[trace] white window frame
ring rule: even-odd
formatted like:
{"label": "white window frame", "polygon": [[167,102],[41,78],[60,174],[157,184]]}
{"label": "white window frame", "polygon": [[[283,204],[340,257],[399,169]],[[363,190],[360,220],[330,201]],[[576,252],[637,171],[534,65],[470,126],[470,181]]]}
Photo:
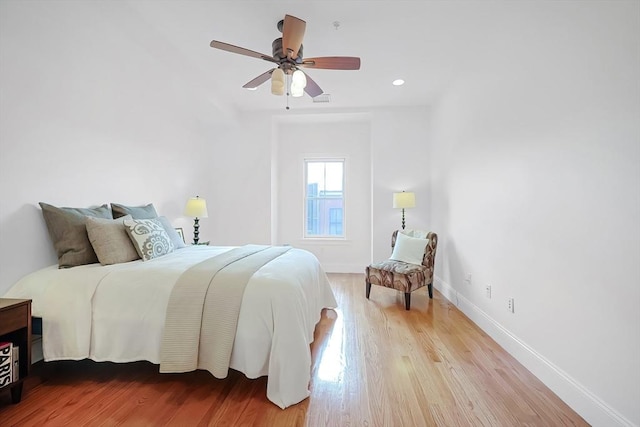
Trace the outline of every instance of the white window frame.
{"label": "white window frame", "polygon": [[[347,161],[346,157],[304,157],[303,178],[303,198],[304,202],[303,215],[303,239],[308,240],[337,240],[342,241],[346,239],[347,232],[346,228],[346,173]],[[307,222],[308,199],[307,195],[308,185],[307,179],[309,163],[327,163],[330,162],[338,162],[342,163],[342,235],[338,236],[334,235],[308,235]]]}

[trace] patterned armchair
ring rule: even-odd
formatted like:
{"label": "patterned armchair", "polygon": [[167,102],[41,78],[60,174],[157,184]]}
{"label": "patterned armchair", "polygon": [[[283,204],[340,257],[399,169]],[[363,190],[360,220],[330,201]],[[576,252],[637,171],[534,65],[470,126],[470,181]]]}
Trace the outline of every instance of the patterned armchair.
{"label": "patterned armchair", "polygon": [[[433,281],[434,264],[437,244],[437,233],[429,232],[426,237],[428,241],[425,250],[422,261],[422,265],[413,264],[389,259],[382,262],[372,264],[366,267],[365,277],[366,287],[366,298],[369,299],[372,284],[396,289],[402,291],[405,297],[405,306],[406,310],[410,310],[410,298],[412,292],[427,285],[428,289],[429,298],[433,298],[433,291],[432,287]],[[395,246],[397,238],[398,230],[393,232],[391,244],[392,250]]]}

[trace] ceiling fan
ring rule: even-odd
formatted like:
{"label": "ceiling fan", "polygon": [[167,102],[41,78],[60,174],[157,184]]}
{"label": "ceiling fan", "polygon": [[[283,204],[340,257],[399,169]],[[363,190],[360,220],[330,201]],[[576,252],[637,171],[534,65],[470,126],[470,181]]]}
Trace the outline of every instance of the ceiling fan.
{"label": "ceiling fan", "polygon": [[314,97],[322,94],[323,90],[304,72],[299,68],[309,68],[343,70],[358,70],[360,66],[360,57],[333,56],[327,57],[304,58],[302,43],[307,22],[290,15],[285,15],[284,20],[280,20],[277,25],[278,30],[282,32],[282,37],[275,39],[272,43],[272,56],[264,54],[226,43],[214,40],[210,42],[211,47],[264,60],[276,64],[276,67],[265,72],[245,84],[242,88],[253,89],[271,79],[271,90],[273,94],[283,95],[286,87],[285,75],[291,76],[290,92],[293,97],[302,96],[303,89],[309,96]]}

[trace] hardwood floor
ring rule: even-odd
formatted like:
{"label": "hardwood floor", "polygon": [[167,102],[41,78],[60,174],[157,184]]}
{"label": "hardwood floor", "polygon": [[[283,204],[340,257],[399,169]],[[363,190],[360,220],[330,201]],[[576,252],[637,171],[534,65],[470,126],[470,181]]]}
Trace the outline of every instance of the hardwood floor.
{"label": "hardwood floor", "polygon": [[365,299],[364,275],[358,274],[330,274],[330,278],[340,308],[325,311],[317,328],[312,348],[313,362],[310,398],[285,410],[280,409],[266,399],[266,377],[251,381],[235,370],[223,381],[201,371],[184,374],[159,374],[157,366],[144,362],[125,364],[83,362],[59,362],[36,365],[32,376],[26,381],[22,403],[11,405],[8,391],[0,393],[0,424],[26,426],[90,425],[95,426],[305,426],[549,426],[589,425],[435,290],[433,300],[429,300],[425,289],[413,293],[411,311],[405,311],[401,292],[373,286],[370,300]]}

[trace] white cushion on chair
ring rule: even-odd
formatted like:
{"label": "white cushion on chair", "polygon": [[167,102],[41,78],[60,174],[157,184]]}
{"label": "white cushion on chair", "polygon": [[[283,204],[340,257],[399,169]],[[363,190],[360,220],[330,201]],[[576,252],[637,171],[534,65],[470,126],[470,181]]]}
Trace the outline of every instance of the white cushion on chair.
{"label": "white cushion on chair", "polygon": [[393,251],[390,259],[403,262],[420,265],[422,264],[423,259],[428,240],[424,238],[420,238],[410,237],[402,233],[398,233]]}
{"label": "white cushion on chair", "polygon": [[407,229],[405,230],[400,230],[400,234],[401,233],[407,236],[417,238],[421,238],[426,239],[428,234],[428,231],[419,230]]}

